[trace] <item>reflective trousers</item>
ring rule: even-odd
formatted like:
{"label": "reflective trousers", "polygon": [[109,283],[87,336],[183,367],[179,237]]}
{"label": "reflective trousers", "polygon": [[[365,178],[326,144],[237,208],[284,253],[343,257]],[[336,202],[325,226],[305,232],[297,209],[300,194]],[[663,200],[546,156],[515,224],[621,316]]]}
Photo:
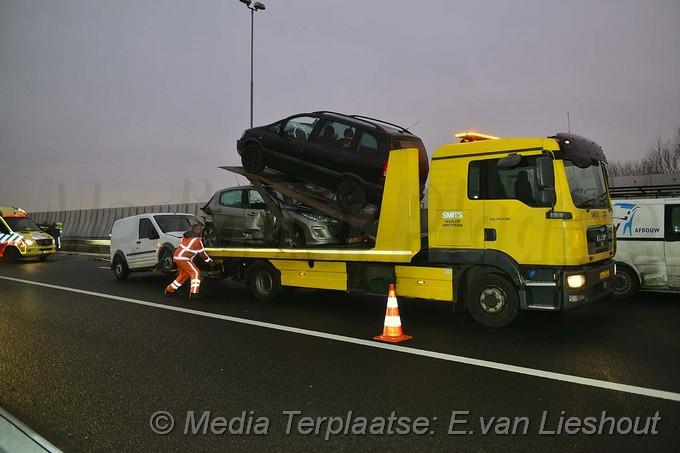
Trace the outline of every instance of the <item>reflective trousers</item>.
{"label": "reflective trousers", "polygon": [[173,293],[182,286],[183,283],[189,278],[191,278],[190,294],[199,294],[200,284],[200,271],[192,261],[186,260],[176,260],[175,262],[179,270],[179,273],[177,277],[171,284],[166,287],[166,291]]}

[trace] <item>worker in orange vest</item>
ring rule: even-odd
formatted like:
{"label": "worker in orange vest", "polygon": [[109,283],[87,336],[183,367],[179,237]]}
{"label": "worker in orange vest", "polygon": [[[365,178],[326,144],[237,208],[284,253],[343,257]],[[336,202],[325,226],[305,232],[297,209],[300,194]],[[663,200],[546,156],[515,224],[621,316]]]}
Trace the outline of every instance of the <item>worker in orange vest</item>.
{"label": "worker in orange vest", "polygon": [[185,233],[184,234],[179,245],[175,251],[173,259],[179,270],[179,275],[171,284],[166,287],[164,294],[166,296],[173,296],[176,290],[180,288],[185,281],[190,277],[191,282],[189,298],[192,299],[200,298],[199,292],[200,286],[200,272],[192,260],[198,255],[207,263],[213,264],[213,260],[206,254],[201,238],[203,227],[200,223],[192,226],[192,230]]}

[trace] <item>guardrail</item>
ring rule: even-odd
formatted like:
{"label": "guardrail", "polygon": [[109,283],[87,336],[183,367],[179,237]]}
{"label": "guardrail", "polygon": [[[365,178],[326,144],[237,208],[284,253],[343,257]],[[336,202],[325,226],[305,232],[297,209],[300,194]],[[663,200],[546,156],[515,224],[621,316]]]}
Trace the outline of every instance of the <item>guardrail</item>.
{"label": "guardrail", "polygon": [[139,214],[152,213],[188,213],[203,217],[203,212],[199,209],[206,203],[185,203],[181,204],[172,204],[129,207],[91,209],[28,213],[32,220],[37,224],[58,222],[62,222],[62,250],[71,251],[102,253],[108,254],[110,246],[110,234],[114,222],[119,219]]}

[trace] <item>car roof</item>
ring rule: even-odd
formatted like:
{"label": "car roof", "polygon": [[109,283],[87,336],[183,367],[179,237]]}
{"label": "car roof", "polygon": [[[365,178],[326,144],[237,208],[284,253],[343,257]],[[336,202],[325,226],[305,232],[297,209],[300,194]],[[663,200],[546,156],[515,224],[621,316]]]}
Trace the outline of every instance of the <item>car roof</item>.
{"label": "car roof", "polygon": [[351,115],[330,111],[316,111],[310,113],[315,115],[327,117],[335,119],[358,126],[367,127],[391,134],[402,134],[414,136],[412,133],[405,128],[395,124],[387,122],[383,120],[373,118],[359,115]]}

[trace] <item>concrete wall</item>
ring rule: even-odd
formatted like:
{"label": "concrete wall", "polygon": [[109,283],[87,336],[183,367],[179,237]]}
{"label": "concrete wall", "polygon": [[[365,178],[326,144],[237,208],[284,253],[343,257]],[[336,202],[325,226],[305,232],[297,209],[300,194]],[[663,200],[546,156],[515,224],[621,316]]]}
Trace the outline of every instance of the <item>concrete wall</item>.
{"label": "concrete wall", "polygon": [[149,213],[164,213],[173,212],[194,214],[201,218],[204,213],[199,209],[205,203],[187,203],[183,204],[177,204],[97,209],[62,211],[29,213],[29,215],[36,224],[42,224],[45,220],[49,223],[61,221],[63,225],[62,237],[67,238],[109,239],[113,223],[119,219],[138,214]]}

